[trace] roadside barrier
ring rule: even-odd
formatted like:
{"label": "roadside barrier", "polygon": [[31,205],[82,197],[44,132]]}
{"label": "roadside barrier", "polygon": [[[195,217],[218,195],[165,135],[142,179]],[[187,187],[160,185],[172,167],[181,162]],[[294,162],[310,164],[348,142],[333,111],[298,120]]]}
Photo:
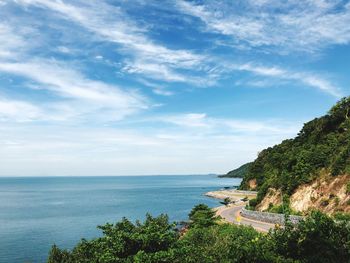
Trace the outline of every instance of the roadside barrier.
{"label": "roadside barrier", "polygon": [[[241,213],[242,216],[247,218],[250,219],[264,222],[268,223],[284,225],[285,217],[285,215],[283,214],[255,211],[245,209],[247,208],[242,208]],[[290,215],[288,219],[292,222],[290,223],[296,224],[300,222],[303,218],[302,216]]]}

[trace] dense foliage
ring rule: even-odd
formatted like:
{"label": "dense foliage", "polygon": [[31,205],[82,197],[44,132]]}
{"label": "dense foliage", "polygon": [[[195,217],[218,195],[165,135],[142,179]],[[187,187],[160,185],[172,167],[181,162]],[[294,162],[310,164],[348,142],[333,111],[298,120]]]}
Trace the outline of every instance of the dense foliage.
{"label": "dense foliage", "polygon": [[49,256],[48,263],[78,263],[97,262],[101,263],[136,262],[144,263],[159,262],[180,263],[184,262],[203,263],[226,262],[320,262],[350,262],[350,230],[349,221],[343,220],[335,221],[331,218],[319,212],[314,212],[296,227],[288,223],[285,229],[280,228],[265,234],[259,233],[250,227],[239,226],[228,224],[219,224],[216,217],[212,213],[208,213],[208,207],[204,205],[198,205],[190,212],[191,226],[185,234],[180,235],[174,225],[169,223],[167,216],[152,217],[148,215],[144,223],[137,222],[134,224],[125,219],[113,225],[109,224],[99,227],[103,232],[103,236],[89,241],[83,239],[72,251],[60,250],[56,245],[52,247]]}
{"label": "dense foliage", "polygon": [[248,189],[250,179],[256,179],[258,192],[257,203],[259,203],[265,195],[270,187],[281,189],[288,197],[300,185],[309,182],[319,176],[321,172],[328,173],[334,176],[347,173],[350,173],[350,97],[341,99],[325,116],[318,118],[306,123],[296,138],[283,141],[281,144],[266,149],[259,153],[258,158],[250,165],[241,185],[240,189]]}
{"label": "dense foliage", "polygon": [[231,171],[226,174],[222,175],[218,176],[220,177],[223,178],[243,178],[246,174],[251,164],[252,163],[246,163],[238,168]]}
{"label": "dense foliage", "polygon": [[216,215],[215,211],[214,211],[204,204],[199,204],[194,207],[189,214],[189,218],[190,222],[189,227],[192,228],[200,228],[209,227],[216,224],[219,219]]}

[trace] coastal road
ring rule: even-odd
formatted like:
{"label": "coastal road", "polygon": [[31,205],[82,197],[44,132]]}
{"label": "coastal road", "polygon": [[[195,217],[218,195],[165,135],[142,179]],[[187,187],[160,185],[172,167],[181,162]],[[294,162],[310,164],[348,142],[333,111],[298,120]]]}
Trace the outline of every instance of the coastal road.
{"label": "coastal road", "polygon": [[221,207],[217,210],[217,214],[221,216],[222,218],[228,222],[240,225],[249,225],[251,226],[258,231],[263,232],[268,232],[270,229],[275,227],[275,225],[273,224],[267,223],[260,221],[252,220],[241,216],[240,213],[242,209],[244,206],[242,205],[240,206],[235,206]]}

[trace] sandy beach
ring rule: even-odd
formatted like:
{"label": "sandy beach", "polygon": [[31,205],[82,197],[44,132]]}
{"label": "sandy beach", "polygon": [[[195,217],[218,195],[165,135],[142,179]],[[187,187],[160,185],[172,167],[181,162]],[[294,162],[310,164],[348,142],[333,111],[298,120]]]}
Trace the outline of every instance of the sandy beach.
{"label": "sandy beach", "polygon": [[222,189],[224,190],[213,191],[205,193],[206,196],[218,199],[223,199],[228,198],[232,201],[238,201],[246,197],[246,198],[251,199],[256,198],[257,192],[253,191],[244,191],[233,189]]}

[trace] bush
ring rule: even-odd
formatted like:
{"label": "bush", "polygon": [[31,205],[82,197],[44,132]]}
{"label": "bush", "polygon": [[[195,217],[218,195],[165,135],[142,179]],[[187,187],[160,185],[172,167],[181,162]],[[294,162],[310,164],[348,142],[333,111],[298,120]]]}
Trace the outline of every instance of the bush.
{"label": "bush", "polygon": [[312,212],[311,215],[301,222],[295,227],[289,225],[284,229],[278,229],[270,234],[274,244],[275,252],[288,258],[290,258],[304,262],[349,262],[350,258],[350,249],[349,245],[350,239],[350,230],[349,225],[345,222],[336,222],[328,216],[317,211],[318,212]]}
{"label": "bush", "polygon": [[[93,262],[133,262],[137,259],[171,258],[172,254],[169,249],[173,246],[178,239],[178,235],[174,224],[169,224],[167,215],[162,215],[155,217],[147,215],[143,224],[138,221],[134,224],[125,218],[115,224],[108,224],[98,227],[103,233],[102,237],[88,241],[84,239],[70,252],[58,248],[54,245],[50,250],[48,263]],[[148,262],[158,262],[152,260]]]}
{"label": "bush", "polygon": [[[288,224],[284,228],[280,228],[265,234],[259,233],[251,227],[241,226],[230,224],[214,224],[207,225],[197,224],[188,230],[184,236],[179,236],[173,224],[169,224],[167,216],[153,217],[148,214],[144,223],[137,222],[134,224],[125,218],[115,224],[109,224],[99,227],[103,232],[102,237],[90,240],[82,239],[72,251],[61,250],[53,244],[49,254],[48,263],[88,263],[92,262],[107,263],[184,263],[197,263],[236,262],[249,263],[288,262],[292,263],[303,262],[327,263],[350,262],[350,229],[348,216],[339,215],[337,221],[319,212],[312,212],[310,216],[295,226]],[[190,216],[196,219],[198,213],[205,213],[209,215],[211,210],[206,205],[198,205],[192,209]]]}
{"label": "bush", "polygon": [[254,198],[250,200],[249,201],[249,206],[255,208],[257,204],[257,200],[258,199]]}
{"label": "bush", "polygon": [[350,221],[350,213],[346,213],[338,212],[334,214],[334,218],[337,220],[344,221]]}
{"label": "bush", "polygon": [[215,211],[214,211],[206,205],[204,204],[199,204],[194,207],[191,211],[189,215],[190,223],[190,228],[197,227],[199,228],[208,227],[216,224],[219,219],[216,215]]}
{"label": "bush", "polygon": [[220,203],[222,204],[226,206],[227,206],[231,203],[231,199],[227,197],[222,201]]}

